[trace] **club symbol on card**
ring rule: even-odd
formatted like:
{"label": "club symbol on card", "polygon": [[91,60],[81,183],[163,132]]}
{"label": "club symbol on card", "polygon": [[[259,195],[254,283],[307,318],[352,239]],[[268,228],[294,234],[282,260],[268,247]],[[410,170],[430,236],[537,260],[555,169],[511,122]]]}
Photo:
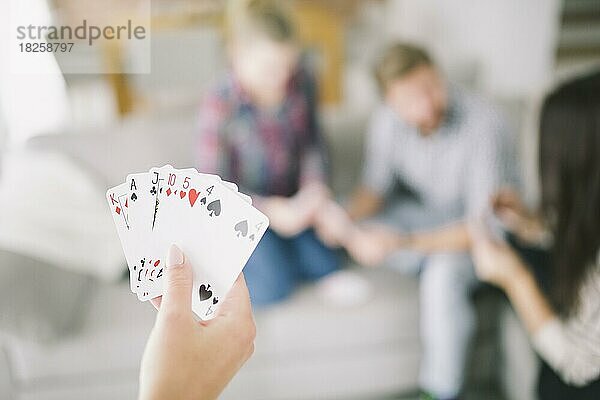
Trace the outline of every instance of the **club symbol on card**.
{"label": "club symbol on card", "polygon": [[239,222],[234,226],[235,233],[236,231],[236,236],[238,237],[243,236],[241,237],[246,237],[248,232],[248,220],[244,220]]}
{"label": "club symbol on card", "polygon": [[186,192],[182,190],[183,191],[180,191],[179,195],[180,199],[182,199],[186,196]]}
{"label": "club symbol on card", "polygon": [[199,289],[199,297],[200,301],[203,301],[207,300],[211,298],[213,294],[212,290],[210,290],[210,284],[206,285],[202,284]]}
{"label": "club symbol on card", "polygon": [[200,201],[201,204],[204,205],[206,204],[207,200],[206,196],[205,198],[204,196]]}
{"label": "club symbol on card", "polygon": [[136,193],[133,193],[131,196],[131,200],[135,202],[137,200],[137,196]]}
{"label": "club symbol on card", "polygon": [[219,298],[218,297],[214,297],[212,301],[212,304],[215,305],[219,302]]}
{"label": "club symbol on card", "polygon": [[199,194],[196,189],[191,189],[189,190],[188,199],[191,207],[193,207],[199,195]]}
{"label": "club symbol on card", "polygon": [[168,198],[172,193],[172,192],[171,188],[168,188],[166,192]]}
{"label": "club symbol on card", "polygon": [[150,189],[150,194],[152,195],[156,195],[157,192],[156,187],[157,186],[152,186],[151,191]]}
{"label": "club symbol on card", "polygon": [[208,204],[207,209],[209,211],[209,215],[212,217],[213,216],[219,216],[221,212],[221,205],[220,200],[215,200]]}

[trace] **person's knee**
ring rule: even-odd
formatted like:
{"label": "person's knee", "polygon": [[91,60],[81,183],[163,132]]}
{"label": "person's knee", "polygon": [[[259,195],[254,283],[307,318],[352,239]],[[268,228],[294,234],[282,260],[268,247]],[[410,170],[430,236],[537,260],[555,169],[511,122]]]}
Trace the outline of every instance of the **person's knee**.
{"label": "person's knee", "polygon": [[260,308],[275,304],[283,301],[289,297],[293,291],[293,287],[284,287],[282,284],[281,286],[268,289],[266,288],[262,288],[255,290],[249,287],[251,303],[254,307]]}

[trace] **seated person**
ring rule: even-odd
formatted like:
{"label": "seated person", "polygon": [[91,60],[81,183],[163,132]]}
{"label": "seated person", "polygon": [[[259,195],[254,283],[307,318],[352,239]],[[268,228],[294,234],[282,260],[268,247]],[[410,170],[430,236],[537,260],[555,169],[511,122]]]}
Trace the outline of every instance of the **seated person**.
{"label": "seated person", "polygon": [[541,113],[540,142],[541,213],[527,211],[516,194],[505,190],[496,195],[493,202],[498,217],[521,242],[549,248],[551,266],[545,272],[551,279],[540,276],[536,277],[527,264],[506,244],[491,239],[485,230],[478,226],[473,229],[473,255],[478,276],[504,290],[532,338],[532,343],[543,361],[538,383],[538,395],[541,400],[575,399],[582,400],[600,399],[600,119],[600,72],[562,85],[546,99]]}
{"label": "seated person", "polygon": [[224,178],[238,183],[241,190],[251,193],[257,207],[269,217],[271,225],[245,267],[245,275],[254,305],[263,305],[278,301],[289,295],[300,281],[318,279],[338,269],[339,261],[336,253],[321,242],[311,228],[316,214],[328,197],[328,191],[324,183],[326,178],[326,150],[316,118],[317,100],[315,82],[301,61],[293,25],[285,12],[276,1],[252,0],[232,9],[229,22],[228,43],[231,71],[202,104],[200,121],[199,144],[197,151],[198,168],[201,172],[218,173]]}
{"label": "seated person", "polygon": [[[477,282],[469,252],[468,219],[485,211],[491,196],[499,187],[516,181],[510,139],[503,120],[493,108],[478,97],[446,81],[425,51],[411,45],[395,44],[387,49],[375,70],[384,102],[373,114],[367,136],[367,148],[362,183],[349,202],[348,213],[354,220],[372,218],[387,206],[387,210],[375,218],[381,223],[351,229],[342,217],[324,222],[324,224],[346,226],[345,233],[338,242],[346,247],[352,256],[362,264],[375,265],[385,261],[398,269],[420,274],[421,328],[423,356],[420,374],[420,384],[426,398],[453,399],[459,396],[464,377],[465,361],[475,323],[470,295]],[[345,230],[331,227],[326,232]],[[395,186],[403,190],[392,193]]]}

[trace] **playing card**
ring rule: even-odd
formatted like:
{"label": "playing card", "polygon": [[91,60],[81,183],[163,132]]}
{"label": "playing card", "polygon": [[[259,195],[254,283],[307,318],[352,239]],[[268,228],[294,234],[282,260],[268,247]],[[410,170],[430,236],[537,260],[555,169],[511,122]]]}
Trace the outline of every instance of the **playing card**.
{"label": "playing card", "polygon": [[[188,197],[189,180],[193,176],[199,175],[205,182],[214,185],[220,183],[221,179],[217,175],[200,174],[192,168],[178,170],[169,165],[150,169],[149,173],[141,174],[134,174],[127,177],[130,184],[131,197],[138,197],[131,209],[133,229],[135,233],[135,242],[147,244],[142,246],[145,250],[138,262],[141,266],[137,276],[139,281],[138,298],[143,301],[159,296],[163,293],[163,279],[166,266],[163,259],[164,255],[162,251],[164,244],[156,233],[161,223],[163,205],[174,202],[188,201],[195,197],[193,188]],[[232,183],[227,183],[228,188],[237,192],[237,186]]]}
{"label": "playing card", "polygon": [[137,292],[139,300],[143,301],[162,295],[162,282],[165,270],[164,254],[159,252],[155,243],[155,228],[158,222],[160,208],[159,193],[163,190],[164,180],[162,174],[173,169],[169,166],[165,166],[155,171],[128,175],[126,182],[129,186],[129,196],[130,202],[129,217],[133,240],[138,250],[136,262],[140,266],[137,272],[138,288]]}
{"label": "playing card", "polygon": [[129,190],[127,183],[124,183],[110,189],[106,192],[106,196],[109,206],[125,256],[130,272],[130,288],[133,293],[139,288],[139,284],[136,278],[137,273],[135,265],[135,255],[132,243],[132,231],[129,224],[128,213],[130,203],[128,198]]}
{"label": "playing card", "polygon": [[268,227],[268,218],[251,205],[252,199],[239,191],[235,183],[223,181],[216,175],[198,173],[195,169],[175,169],[169,165],[152,169],[148,172],[128,175],[125,183],[109,190],[106,195],[130,269],[131,288],[142,302],[163,294],[163,279],[167,268],[164,258],[171,244],[175,243],[181,247],[194,270],[194,292],[192,302],[193,311],[202,319],[211,319],[219,307],[219,303],[229,290]]}
{"label": "playing card", "polygon": [[178,181],[186,185],[185,196],[179,196],[181,201],[165,202],[161,211],[161,218],[158,235],[163,238],[162,249],[166,252],[171,244],[175,243],[180,246],[194,269],[194,280],[192,309],[202,319],[211,319],[217,310],[220,299],[226,295],[269,225],[267,217],[240,197],[238,193],[229,189],[210,175],[196,174],[183,174]]}

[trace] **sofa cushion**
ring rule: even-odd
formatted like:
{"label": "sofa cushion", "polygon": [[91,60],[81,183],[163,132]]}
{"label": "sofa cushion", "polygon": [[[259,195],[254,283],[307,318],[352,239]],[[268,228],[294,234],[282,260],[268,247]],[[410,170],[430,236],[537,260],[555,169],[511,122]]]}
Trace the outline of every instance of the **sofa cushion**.
{"label": "sofa cushion", "polygon": [[[250,364],[240,374],[241,381],[258,369],[278,369],[283,365],[318,364],[327,359],[348,356],[352,352],[368,354],[378,347],[382,353],[396,349],[410,359],[413,367],[419,354],[418,337],[418,317],[416,283],[391,271],[377,270],[360,271],[375,288],[376,295],[360,307],[341,308],[322,303],[315,294],[315,288],[311,285],[301,288],[290,300],[268,309],[256,311],[257,330],[256,351]],[[19,384],[24,387],[52,388],[70,382],[91,384],[116,379],[121,380],[136,379],[142,352],[154,320],[155,311],[149,303],[140,304],[130,292],[126,283],[103,285],[94,294],[82,328],[77,336],[67,338],[51,346],[42,346],[25,341],[12,341],[9,346],[12,370]]]}
{"label": "sofa cushion", "polygon": [[76,333],[86,312],[88,295],[93,292],[95,286],[92,279],[83,275],[58,268],[38,260],[6,251],[0,249],[0,332],[6,335],[17,337],[23,340],[41,343],[46,343],[65,338],[71,334]]}

